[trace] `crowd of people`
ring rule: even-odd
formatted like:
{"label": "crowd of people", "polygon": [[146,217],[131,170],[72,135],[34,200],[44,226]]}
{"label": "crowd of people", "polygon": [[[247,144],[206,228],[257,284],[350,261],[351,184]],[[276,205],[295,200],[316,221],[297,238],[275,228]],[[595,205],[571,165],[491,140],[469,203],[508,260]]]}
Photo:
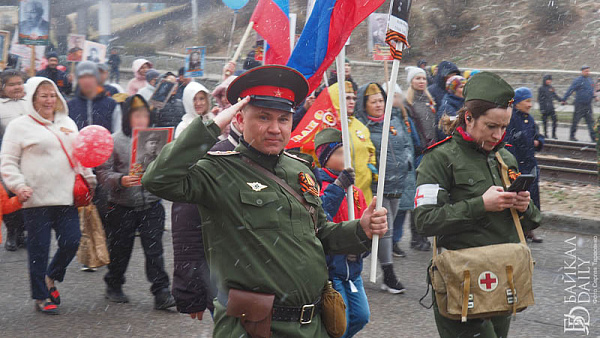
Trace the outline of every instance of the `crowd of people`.
{"label": "crowd of people", "polygon": [[[0,197],[7,233],[5,248],[12,251],[27,247],[32,298],[38,311],[57,315],[62,298],[55,282],[63,282],[68,267],[78,250],[81,235],[79,214],[73,203],[73,185],[80,174],[94,192],[94,200],[105,230],[110,261],[105,278],[107,300],[123,304],[129,301],[123,287],[136,236],[140,237],[145,256],[146,273],[157,310],[173,307],[200,320],[208,308],[218,324],[232,324],[222,310],[233,301],[230,289],[255,285],[257,290],[289,295],[292,302],[320,307],[313,296],[322,276],[310,276],[315,285],[297,279],[323,262],[334,289],[340,292],[346,305],[346,338],[357,334],[369,321],[370,311],[361,275],[371,233],[381,232],[377,258],[383,272],[382,290],[395,295],[406,291],[393,267],[393,258],[409,255],[401,245],[405,225],[410,228],[410,248],[430,252],[433,244],[426,237],[443,235],[437,245],[452,248],[473,246],[463,235],[465,230],[482,245],[498,241],[492,237],[505,220],[490,215],[514,207],[524,214],[528,239],[543,242],[531,232],[540,223],[539,170],[535,158],[548,136],[547,119],[552,119],[551,138],[556,138],[556,115],[553,101],[564,103],[574,92],[576,96],[571,140],[581,117],[587,122],[592,141],[596,136],[592,126],[592,102],[597,96],[586,66],[562,98],[553,88],[551,75],[545,75],[537,93],[545,131],[541,134],[531,113],[534,89],[523,87],[514,90],[500,80],[485,93],[464,92],[470,78],[490,73],[471,70],[463,72],[449,60],[429,68],[424,60],[405,70],[407,89],[395,84],[390,130],[382,130],[389,86],[373,82],[360,85],[353,80],[351,62],[346,59],[344,83],[337,83],[337,75],[330,78],[328,90],[333,105],[338,111],[340,86],[345,90],[352,167],[345,167],[341,132],[333,127],[322,130],[314,138],[314,155],[292,148],[283,160],[281,143],[299,123],[324,87],[311,94],[278,82],[270,83],[297,94],[286,102],[250,94],[253,74],[264,71],[263,80],[272,74],[301,82],[291,70],[260,67],[247,61],[243,71],[235,71],[235,63],[225,64],[221,81],[212,91],[179,71],[160,73],[148,59],[137,59],[132,64],[133,77],[124,89],[118,85],[120,57],[112,52],[108,66],[83,60],[70,75],[58,69],[58,54],[50,52],[46,69],[29,78],[18,70],[6,69],[1,73],[0,126],[2,140],[0,153],[2,182]],[[278,176],[287,171],[297,173],[304,203],[324,213],[310,214],[318,239],[325,249],[305,238],[308,230],[299,222],[311,223],[302,206],[289,205],[290,233],[269,234],[286,215],[275,209],[287,189],[271,191],[257,177],[253,164],[228,158],[233,153],[268,167]],[[468,175],[478,165],[485,165],[485,155],[505,147],[513,157],[502,152],[515,171],[537,175],[529,191],[509,196],[486,188],[499,182],[487,176]],[[130,172],[133,129],[152,127],[174,127],[175,141],[165,148],[141,179]],[[78,166],[71,157],[74,139],[82,128],[98,124],[111,132],[115,147],[109,160],[93,170]],[[174,261],[173,286],[165,267],[162,239],[166,220],[162,198],[173,201],[171,216]],[[390,133],[382,203],[386,211],[373,211],[383,134]],[[254,280],[235,266],[258,269],[265,259],[274,263],[262,273],[296,265],[299,269],[269,277],[283,280]],[[156,106],[151,99],[163,81],[175,85],[164,102]],[[273,330],[299,336],[322,336],[321,330],[300,333],[274,322]],[[233,183],[253,190],[237,192],[237,196],[217,195]],[[439,328],[451,333],[461,329],[435,313]],[[435,204],[416,188],[424,185],[437,186]],[[490,227],[484,234],[472,229],[472,223],[486,217]],[[52,228],[56,232],[58,249],[48,265]],[[236,237],[239,223],[248,227],[253,240]],[[280,237],[287,250],[281,258],[271,256]],[[299,237],[311,248],[298,246],[301,257],[289,258]],[[348,199],[352,197],[356,222],[348,218]],[[501,322],[495,331],[507,333],[508,323]],[[224,325],[216,325],[215,334],[225,331]],[[301,323],[304,319],[304,309],[299,314]],[[483,195],[483,202],[471,199]],[[256,111],[259,106],[271,113]]]}

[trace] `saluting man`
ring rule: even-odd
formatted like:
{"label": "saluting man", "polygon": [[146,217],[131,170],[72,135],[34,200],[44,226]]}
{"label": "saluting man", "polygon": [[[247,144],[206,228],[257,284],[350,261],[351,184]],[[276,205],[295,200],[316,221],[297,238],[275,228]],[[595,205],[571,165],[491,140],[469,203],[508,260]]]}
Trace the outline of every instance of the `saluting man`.
{"label": "saluting man", "polygon": [[[198,118],[173,142],[165,147],[143,176],[142,183],[150,192],[168,200],[198,204],[202,218],[204,247],[211,271],[218,281],[219,294],[215,302],[214,337],[268,336],[283,337],[329,337],[321,318],[321,293],[329,278],[324,254],[359,254],[370,249],[372,234],[384,235],[387,229],[386,209],[375,211],[375,199],[360,220],[338,223],[328,222],[322,207],[316,180],[306,162],[283,151],[290,138],[294,108],[307,97],[308,87],[306,79],[298,72],[285,66],[271,65],[252,69],[235,79],[228,88],[227,97],[233,106],[225,110],[206,125]],[[209,152],[223,129],[235,118],[242,133],[239,145],[232,152]],[[267,332],[256,332],[263,324],[267,321]],[[194,319],[202,314],[191,314]]]}

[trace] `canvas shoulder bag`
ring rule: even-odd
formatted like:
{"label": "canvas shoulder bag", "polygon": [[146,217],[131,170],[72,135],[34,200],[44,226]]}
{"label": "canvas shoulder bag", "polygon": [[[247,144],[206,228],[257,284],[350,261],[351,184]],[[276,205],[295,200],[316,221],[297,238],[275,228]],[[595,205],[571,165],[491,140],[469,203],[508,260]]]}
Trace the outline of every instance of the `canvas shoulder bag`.
{"label": "canvas shoulder bag", "polygon": [[[447,250],[438,254],[437,239],[433,239],[433,255],[432,264],[429,270],[429,274],[440,314],[447,318],[464,322],[469,319],[480,318],[489,318],[493,316],[515,314],[534,304],[534,297],[532,288],[533,262],[530,250],[525,239],[517,211],[511,207],[511,214],[520,242],[484,246],[455,250]],[[510,185],[507,167],[500,155],[496,152],[496,157],[500,165],[503,184],[505,188]]]}

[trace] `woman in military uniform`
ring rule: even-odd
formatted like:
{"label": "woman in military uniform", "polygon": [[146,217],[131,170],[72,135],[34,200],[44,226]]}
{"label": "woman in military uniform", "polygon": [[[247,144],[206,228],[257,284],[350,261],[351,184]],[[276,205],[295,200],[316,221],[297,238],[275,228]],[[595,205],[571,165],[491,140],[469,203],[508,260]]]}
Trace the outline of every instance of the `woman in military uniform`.
{"label": "woman in military uniform", "polygon": [[[417,192],[415,198],[415,220],[419,232],[426,236],[437,236],[438,246],[451,250],[505,243],[519,243],[519,238],[511,217],[510,208],[515,208],[521,216],[521,224],[525,231],[538,227],[542,216],[530,198],[530,193],[526,191],[517,193],[505,192],[502,186],[500,167],[495,156],[499,154],[512,172],[514,178],[518,173],[518,164],[513,155],[505,149],[503,139],[511,118],[511,106],[515,91],[503,80],[493,73],[483,72],[472,77],[465,87],[465,106],[458,113],[457,119],[453,121],[447,119],[443,121],[446,131],[452,137],[430,147],[417,170]],[[440,337],[472,337],[491,338],[507,336],[510,320],[510,316],[497,316],[490,319],[471,319],[464,323],[441,316],[434,298],[434,315]]]}

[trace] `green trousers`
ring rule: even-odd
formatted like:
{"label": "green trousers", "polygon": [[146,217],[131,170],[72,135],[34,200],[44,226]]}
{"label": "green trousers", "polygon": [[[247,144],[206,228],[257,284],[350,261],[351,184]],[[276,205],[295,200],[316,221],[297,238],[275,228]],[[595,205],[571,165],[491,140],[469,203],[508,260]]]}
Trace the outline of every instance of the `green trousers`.
{"label": "green trousers", "polygon": [[470,338],[474,337],[481,338],[507,338],[510,325],[510,316],[497,316],[490,319],[471,319],[464,323],[458,320],[453,320],[445,317],[440,314],[435,298],[435,294],[433,294],[433,309],[437,328],[441,338]]}

